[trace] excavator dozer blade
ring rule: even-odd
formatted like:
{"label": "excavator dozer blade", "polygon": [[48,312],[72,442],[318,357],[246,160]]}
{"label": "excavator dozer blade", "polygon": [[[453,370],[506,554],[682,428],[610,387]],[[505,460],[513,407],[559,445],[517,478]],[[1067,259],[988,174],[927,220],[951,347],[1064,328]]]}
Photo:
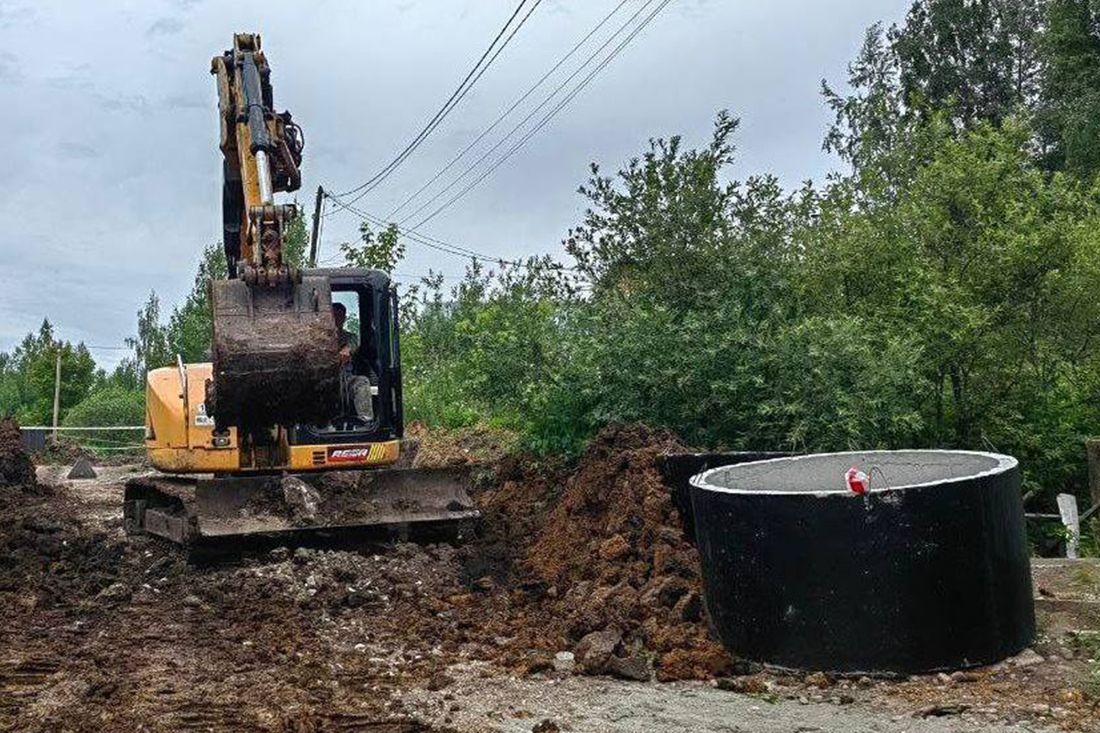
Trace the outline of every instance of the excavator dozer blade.
{"label": "excavator dozer blade", "polygon": [[243,428],[325,421],[338,411],[340,369],[338,334],[332,314],[331,289],[327,277],[305,276],[300,283],[287,282],[272,286],[260,285],[250,286],[240,279],[211,281],[211,298],[213,313],[213,388],[208,395],[207,408],[219,424]]}
{"label": "excavator dozer blade", "polygon": [[472,535],[481,516],[468,495],[469,471],[463,468],[440,469],[390,469],[281,476],[249,476],[206,478],[151,476],[132,479],[125,488],[125,521],[127,532],[160,536],[184,546],[193,560],[254,552],[281,546],[359,547],[392,541],[459,542]]}

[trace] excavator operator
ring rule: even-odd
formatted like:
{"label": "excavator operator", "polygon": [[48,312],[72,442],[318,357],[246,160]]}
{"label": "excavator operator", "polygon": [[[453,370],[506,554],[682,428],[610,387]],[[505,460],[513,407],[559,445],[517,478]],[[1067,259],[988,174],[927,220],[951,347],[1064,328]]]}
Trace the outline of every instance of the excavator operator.
{"label": "excavator operator", "polygon": [[360,419],[368,422],[373,420],[373,392],[370,377],[354,373],[356,355],[359,349],[359,340],[357,335],[344,329],[347,317],[346,305],[338,302],[333,302],[333,314],[338,334],[338,341],[340,348],[340,357],[343,367],[341,378],[343,399],[345,410],[351,412]]}
{"label": "excavator operator", "polygon": [[347,310],[345,304],[335,301],[332,306],[335,323],[338,333],[338,341],[340,348],[340,358],[345,367],[350,369],[353,358],[359,347],[358,338],[356,334],[349,332],[344,328],[347,317]]}

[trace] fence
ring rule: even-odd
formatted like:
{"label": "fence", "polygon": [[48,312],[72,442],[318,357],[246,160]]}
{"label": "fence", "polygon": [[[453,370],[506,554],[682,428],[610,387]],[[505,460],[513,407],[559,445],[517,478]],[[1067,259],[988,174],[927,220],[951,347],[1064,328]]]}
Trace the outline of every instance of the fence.
{"label": "fence", "polygon": [[134,426],[59,427],[45,426],[29,426],[21,427],[23,445],[29,452],[37,452],[43,450],[48,446],[48,442],[56,430],[58,437],[76,443],[82,447],[97,452],[134,451],[142,449],[144,445],[142,441],[145,429],[144,425]]}

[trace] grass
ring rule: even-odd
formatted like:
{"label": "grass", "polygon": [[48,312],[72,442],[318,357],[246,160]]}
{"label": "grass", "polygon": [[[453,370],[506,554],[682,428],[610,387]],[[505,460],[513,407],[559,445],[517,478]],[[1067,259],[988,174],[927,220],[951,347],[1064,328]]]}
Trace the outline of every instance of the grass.
{"label": "grass", "polygon": [[1088,672],[1082,685],[1083,690],[1094,700],[1100,699],[1100,631],[1092,630],[1081,630],[1072,633],[1073,646],[1076,652],[1085,656],[1088,664]]}

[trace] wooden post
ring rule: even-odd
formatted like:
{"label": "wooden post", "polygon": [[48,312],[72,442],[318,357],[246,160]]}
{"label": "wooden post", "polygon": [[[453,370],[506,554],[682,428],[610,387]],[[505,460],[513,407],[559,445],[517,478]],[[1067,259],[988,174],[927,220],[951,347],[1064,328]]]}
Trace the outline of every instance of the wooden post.
{"label": "wooden post", "polygon": [[52,437],[56,443],[58,436],[59,404],[60,395],[61,373],[61,349],[59,345],[56,356],[55,381],[52,421]]}
{"label": "wooden post", "polygon": [[316,267],[318,248],[318,239],[321,220],[321,214],[324,192],[322,187],[318,185],[316,196],[313,223],[309,256],[308,261],[308,267],[312,268]]}
{"label": "wooden post", "polygon": [[1088,467],[1088,474],[1090,490],[1091,502],[1093,506],[1100,504],[1100,438],[1090,438],[1085,441]]}

